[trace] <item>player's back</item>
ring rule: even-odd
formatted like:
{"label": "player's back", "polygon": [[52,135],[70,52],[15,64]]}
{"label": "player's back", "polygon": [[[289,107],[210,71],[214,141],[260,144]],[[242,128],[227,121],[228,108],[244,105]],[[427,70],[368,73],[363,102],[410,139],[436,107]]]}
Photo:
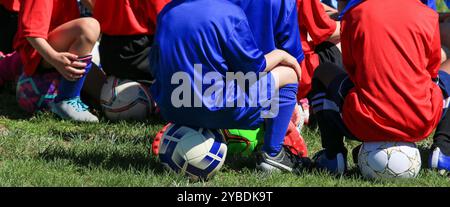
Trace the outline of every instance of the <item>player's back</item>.
{"label": "player's back", "polygon": [[344,16],[342,28],[342,42],[344,63],[351,79],[355,84],[355,88],[346,99],[345,105],[351,110],[344,110],[344,121],[354,129],[355,136],[376,136],[384,138],[403,138],[418,139],[428,136],[438,123],[442,107],[442,96],[439,88],[431,79],[436,78],[439,67],[440,53],[436,53],[440,48],[438,25],[438,16],[435,12],[416,0],[367,0],[351,10]]}

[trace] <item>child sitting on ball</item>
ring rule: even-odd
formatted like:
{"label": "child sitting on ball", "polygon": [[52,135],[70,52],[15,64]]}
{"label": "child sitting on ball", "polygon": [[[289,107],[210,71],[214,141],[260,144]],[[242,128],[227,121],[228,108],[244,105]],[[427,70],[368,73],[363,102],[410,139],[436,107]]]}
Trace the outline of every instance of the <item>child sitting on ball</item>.
{"label": "child sitting on ball", "polygon": [[98,118],[89,112],[87,106],[80,100],[80,92],[84,83],[85,77],[91,67],[91,52],[93,47],[99,36],[100,30],[98,22],[92,18],[79,18],[80,14],[76,0],[23,0],[19,14],[19,27],[14,46],[19,54],[24,65],[24,76],[33,78],[33,76],[50,73],[57,71],[60,75],[60,82],[58,88],[58,94],[54,99],[50,107],[51,111],[64,119],[87,122],[98,122]]}
{"label": "child sitting on ball", "polygon": [[[430,164],[433,167],[446,170],[450,170],[450,116],[448,110],[450,87],[450,74],[441,69],[441,46],[438,17],[437,13],[415,0],[350,0],[342,13],[342,28],[341,38],[343,59],[345,71],[337,67],[319,67],[313,77],[313,107],[318,119],[324,149],[315,156],[317,166],[335,173],[343,173],[347,168],[346,160],[347,152],[343,140],[344,136],[348,138],[368,142],[386,141],[391,142],[417,142],[425,139],[436,129]],[[421,18],[415,18],[421,13]]]}
{"label": "child sitting on ball", "polygon": [[[158,19],[154,45],[150,53],[150,68],[157,81],[151,87],[152,93],[160,107],[162,116],[168,121],[178,124],[196,127],[216,129],[255,129],[265,122],[266,128],[265,137],[261,155],[258,159],[258,168],[267,171],[296,171],[302,168],[302,162],[288,151],[283,149],[283,143],[285,134],[296,104],[296,96],[301,72],[298,59],[281,50],[273,50],[265,55],[259,47],[246,15],[241,8],[229,1],[215,0],[176,0],[168,4],[162,11]],[[235,76],[239,73],[248,77],[262,72],[268,73],[252,81],[247,86],[236,87],[239,80],[223,81],[228,76]],[[250,94],[258,92],[266,92],[269,97],[261,99],[256,106]],[[280,104],[270,106],[264,105],[272,98]],[[270,96],[269,91],[279,90],[279,96]],[[278,110],[274,117],[272,112],[266,113],[269,110]]]}

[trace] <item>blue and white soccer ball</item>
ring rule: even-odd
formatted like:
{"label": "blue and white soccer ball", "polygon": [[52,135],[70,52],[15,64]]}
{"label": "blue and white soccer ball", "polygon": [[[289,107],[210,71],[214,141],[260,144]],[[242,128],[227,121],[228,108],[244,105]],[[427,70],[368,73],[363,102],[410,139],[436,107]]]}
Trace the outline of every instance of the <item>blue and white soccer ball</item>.
{"label": "blue and white soccer ball", "polygon": [[392,142],[365,142],[361,148],[358,157],[358,165],[363,176],[370,179],[389,178],[415,178],[419,174],[421,167],[421,157],[419,151],[414,143]]}
{"label": "blue and white soccer ball", "polygon": [[194,180],[204,179],[205,180],[211,178],[215,173],[219,171],[224,164],[227,152],[227,146],[225,142],[223,134],[218,130],[213,130],[201,128],[194,128],[173,124],[165,132],[160,143],[159,156],[161,163],[168,169],[187,176]]}

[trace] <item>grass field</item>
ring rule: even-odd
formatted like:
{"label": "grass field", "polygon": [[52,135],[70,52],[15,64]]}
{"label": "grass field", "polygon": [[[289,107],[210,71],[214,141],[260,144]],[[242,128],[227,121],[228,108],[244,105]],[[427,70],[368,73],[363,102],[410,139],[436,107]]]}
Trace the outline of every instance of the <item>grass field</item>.
{"label": "grass field", "polygon": [[[0,186],[175,186],[283,186],[409,186],[445,186],[450,187],[450,179],[430,170],[422,170],[420,177],[416,179],[395,181],[391,180],[377,181],[365,181],[360,177],[352,164],[352,170],[348,175],[337,177],[321,172],[314,172],[301,175],[281,174],[266,175],[255,171],[252,160],[241,160],[229,162],[218,175],[208,182],[193,183],[182,177],[165,172],[154,157],[149,156],[148,147],[151,138],[162,127],[162,123],[156,120],[140,123],[109,123],[104,120],[99,124],[79,124],[58,120],[51,114],[43,113],[32,116],[23,113],[16,105],[14,95],[10,92],[2,92],[0,98]],[[311,153],[320,149],[320,142],[317,132],[305,130],[303,134],[309,145]],[[427,147],[430,143],[422,143],[420,147]]]}

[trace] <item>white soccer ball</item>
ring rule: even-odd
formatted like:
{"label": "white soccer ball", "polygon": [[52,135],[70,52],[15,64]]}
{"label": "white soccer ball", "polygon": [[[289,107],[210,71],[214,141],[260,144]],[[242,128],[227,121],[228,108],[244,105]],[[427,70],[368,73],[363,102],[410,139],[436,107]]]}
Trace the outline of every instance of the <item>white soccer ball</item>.
{"label": "white soccer ball", "polygon": [[358,165],[363,176],[370,179],[387,178],[416,178],[421,168],[421,157],[419,151],[414,143],[392,142],[365,142],[362,146],[359,152],[358,161]]}
{"label": "white soccer ball", "polygon": [[203,179],[208,179],[221,169],[226,159],[227,149],[222,133],[218,130],[214,130],[199,128],[194,128],[173,124],[169,126],[164,134],[160,143],[159,156],[161,163],[168,169],[187,176],[194,180]]}
{"label": "white soccer ball", "polygon": [[102,88],[100,100],[104,112],[107,118],[114,121],[123,120],[144,120],[156,113],[157,108],[156,104],[153,100],[148,86],[141,83],[129,80],[121,80],[110,75]]}

